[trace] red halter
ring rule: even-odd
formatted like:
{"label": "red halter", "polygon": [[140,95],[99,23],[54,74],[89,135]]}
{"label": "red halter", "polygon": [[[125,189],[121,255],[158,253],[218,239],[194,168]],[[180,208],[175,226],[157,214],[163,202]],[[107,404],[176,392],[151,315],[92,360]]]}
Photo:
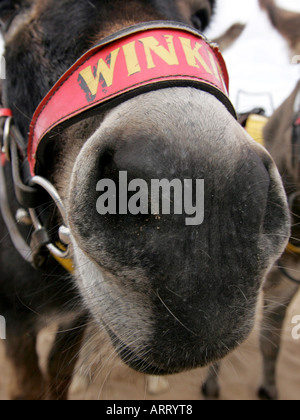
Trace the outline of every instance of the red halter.
{"label": "red halter", "polygon": [[44,165],[44,152],[47,144],[59,126],[65,127],[86,117],[88,112],[103,104],[116,99],[120,102],[143,92],[171,86],[192,86],[211,93],[219,99],[235,117],[235,111],[228,97],[228,87],[229,81],[225,62],[216,44],[211,44],[197,31],[188,26],[176,23],[162,22],[151,22],[146,24],[138,25],[126,29],[104,40],[98,45],[88,51],[65,73],[45,97],[37,109],[31,122],[28,149],[28,158],[31,174],[35,175]]}

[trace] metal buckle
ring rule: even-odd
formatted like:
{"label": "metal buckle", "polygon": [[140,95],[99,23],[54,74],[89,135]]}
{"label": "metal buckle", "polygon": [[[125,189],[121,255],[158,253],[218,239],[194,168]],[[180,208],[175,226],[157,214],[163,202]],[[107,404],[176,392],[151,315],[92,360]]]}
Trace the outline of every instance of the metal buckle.
{"label": "metal buckle", "polygon": [[5,155],[6,161],[10,162],[11,161],[10,150],[10,137],[11,133],[12,117],[7,117],[5,121],[3,130],[2,149],[2,153]]}
{"label": "metal buckle", "polygon": [[[57,191],[53,185],[48,181],[44,178],[39,176],[32,177],[32,183],[38,185],[44,189],[49,195],[52,199],[57,207],[62,217],[64,223],[59,229],[59,236],[62,243],[66,246],[66,250],[60,249],[57,245],[50,243],[46,245],[46,246],[50,253],[58,258],[63,259],[70,259],[70,251],[69,246],[71,242],[71,236],[70,229],[68,228],[66,211],[62,201]],[[35,209],[31,208],[29,211],[34,227],[38,231],[43,230],[44,228],[41,223]]]}

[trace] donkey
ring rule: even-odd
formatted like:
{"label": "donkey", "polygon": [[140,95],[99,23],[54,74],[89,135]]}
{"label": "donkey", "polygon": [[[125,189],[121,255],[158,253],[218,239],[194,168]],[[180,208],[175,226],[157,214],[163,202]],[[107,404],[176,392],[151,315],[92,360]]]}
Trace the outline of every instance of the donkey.
{"label": "donkey", "polygon": [[[0,2],[0,13],[5,44],[6,78],[2,85],[2,117],[5,122],[3,142],[7,162],[2,172],[2,212],[0,254],[1,261],[0,312],[7,322],[6,354],[12,365],[14,382],[9,396],[14,399],[66,399],[86,325],[93,320],[112,342],[117,353],[126,364],[137,371],[157,375],[172,374],[207,365],[224,357],[247,338],[253,327],[258,297],[268,273],[285,249],[290,233],[290,220],[286,196],[276,165],[268,153],[251,139],[236,120],[234,111],[226,95],[226,68],[216,46],[208,44],[198,31],[206,29],[215,1],[151,0],[59,0],[17,0]],[[180,206],[186,199],[176,196],[174,185],[192,185],[186,196],[192,198],[189,211],[164,213],[161,209],[163,199],[160,195],[153,212],[146,214],[143,186],[151,185],[152,180],[164,180],[173,185],[164,201]],[[62,323],[50,354],[46,378],[41,372],[36,347],[37,335],[44,321],[54,314],[71,317],[71,321]],[[100,180],[119,190],[121,173],[129,179],[128,200],[135,205],[137,215],[124,211],[124,196],[116,198],[118,212],[108,197],[98,206]],[[119,91],[99,107],[94,106],[99,94],[108,96],[115,85],[135,80],[144,72],[151,74],[150,86],[141,81],[133,91],[123,86],[124,96],[117,98]],[[196,211],[198,191],[192,188],[200,180],[204,189],[204,213],[200,224],[186,223]],[[10,222],[4,197],[21,223],[17,237]],[[68,272],[57,262],[71,257],[73,268]],[[133,189],[139,179],[140,191]]]}
{"label": "donkey", "polygon": [[288,308],[299,289],[300,283],[300,278],[295,275],[300,269],[300,252],[299,243],[300,239],[299,228],[300,206],[299,196],[299,156],[300,126],[300,81],[289,97],[274,114],[264,130],[264,140],[267,148],[274,158],[282,175],[284,185],[289,201],[293,224],[291,239],[286,251],[269,276],[264,287],[265,294],[264,317],[262,322],[261,347],[264,360],[263,383],[259,391],[260,397],[264,399],[278,399],[278,392],[276,384],[276,365],[280,351],[281,333]]}
{"label": "donkey", "polygon": [[[265,285],[266,295],[265,310],[261,343],[262,352],[264,357],[264,371],[263,384],[260,390],[260,397],[270,399],[278,399],[278,393],[276,382],[276,365],[280,351],[281,333],[287,310],[294,297],[299,290],[300,280],[295,273],[299,272],[300,266],[300,254],[299,243],[300,239],[299,226],[300,207],[299,196],[299,153],[300,131],[300,80],[291,94],[275,113],[265,128],[263,135],[266,147],[273,157],[281,173],[286,193],[288,197],[292,220],[292,232],[290,241],[286,251],[269,277]],[[300,14],[285,11],[277,7],[273,1],[266,2],[261,0],[261,7],[266,9],[273,25],[287,41],[292,55],[300,53]]]}

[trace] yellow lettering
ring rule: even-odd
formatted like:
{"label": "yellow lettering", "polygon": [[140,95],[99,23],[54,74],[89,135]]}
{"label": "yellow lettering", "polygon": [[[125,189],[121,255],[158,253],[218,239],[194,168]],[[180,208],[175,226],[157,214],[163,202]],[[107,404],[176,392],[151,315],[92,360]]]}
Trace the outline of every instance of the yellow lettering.
{"label": "yellow lettering", "polygon": [[140,67],[135,47],[135,41],[132,42],[127,44],[123,46],[123,49],[127,66],[128,74],[128,76],[130,76],[137,73],[141,71],[141,67]]}
{"label": "yellow lettering", "polygon": [[219,75],[222,75],[222,71],[219,64],[214,58],[210,51],[208,51],[208,53],[213,70],[213,72],[215,76],[222,84],[225,91],[227,91],[227,87],[226,87],[223,79],[224,78]]}
{"label": "yellow lettering", "polygon": [[212,74],[213,74],[212,71],[201,55],[199,51],[203,46],[200,43],[196,42],[194,48],[192,48],[191,41],[190,39],[180,37],[180,39],[188,64],[193,67],[200,68],[199,63],[204,68],[207,73]]}
{"label": "yellow lettering", "polygon": [[92,95],[95,96],[97,93],[100,81],[100,77],[102,76],[106,86],[108,87],[112,86],[114,77],[114,73],[116,62],[120,49],[120,48],[114,50],[110,55],[110,66],[108,66],[106,62],[102,59],[98,60],[98,65],[96,75],[94,75],[92,70],[90,66],[81,71],[80,75],[83,79]]}
{"label": "yellow lettering", "polygon": [[155,68],[155,65],[153,59],[152,52],[158,56],[169,65],[179,65],[178,58],[175,49],[173,41],[173,36],[167,35],[163,37],[166,39],[167,43],[169,49],[164,48],[155,37],[151,36],[140,39],[140,41],[144,46],[147,62],[148,69]]}

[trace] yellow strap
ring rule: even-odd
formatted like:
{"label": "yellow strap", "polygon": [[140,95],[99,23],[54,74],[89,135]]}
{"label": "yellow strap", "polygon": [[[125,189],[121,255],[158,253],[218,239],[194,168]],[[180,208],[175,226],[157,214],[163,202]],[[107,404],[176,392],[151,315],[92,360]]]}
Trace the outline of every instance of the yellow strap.
{"label": "yellow strap", "polygon": [[252,114],[248,117],[248,119],[245,128],[246,130],[249,134],[255,141],[263,146],[264,146],[264,142],[263,131],[268,121],[268,118],[260,115]]}
{"label": "yellow strap", "polygon": [[[53,254],[51,254],[54,259],[67,271],[71,274],[74,274],[75,268],[74,270],[74,265],[72,259],[66,259],[60,258],[56,256]],[[66,250],[65,246],[61,243],[56,243],[56,246],[63,251],[67,251]]]}
{"label": "yellow strap", "polygon": [[294,244],[289,243],[286,249],[286,251],[292,254],[295,254],[300,255],[300,248],[296,246],[292,245]]}

